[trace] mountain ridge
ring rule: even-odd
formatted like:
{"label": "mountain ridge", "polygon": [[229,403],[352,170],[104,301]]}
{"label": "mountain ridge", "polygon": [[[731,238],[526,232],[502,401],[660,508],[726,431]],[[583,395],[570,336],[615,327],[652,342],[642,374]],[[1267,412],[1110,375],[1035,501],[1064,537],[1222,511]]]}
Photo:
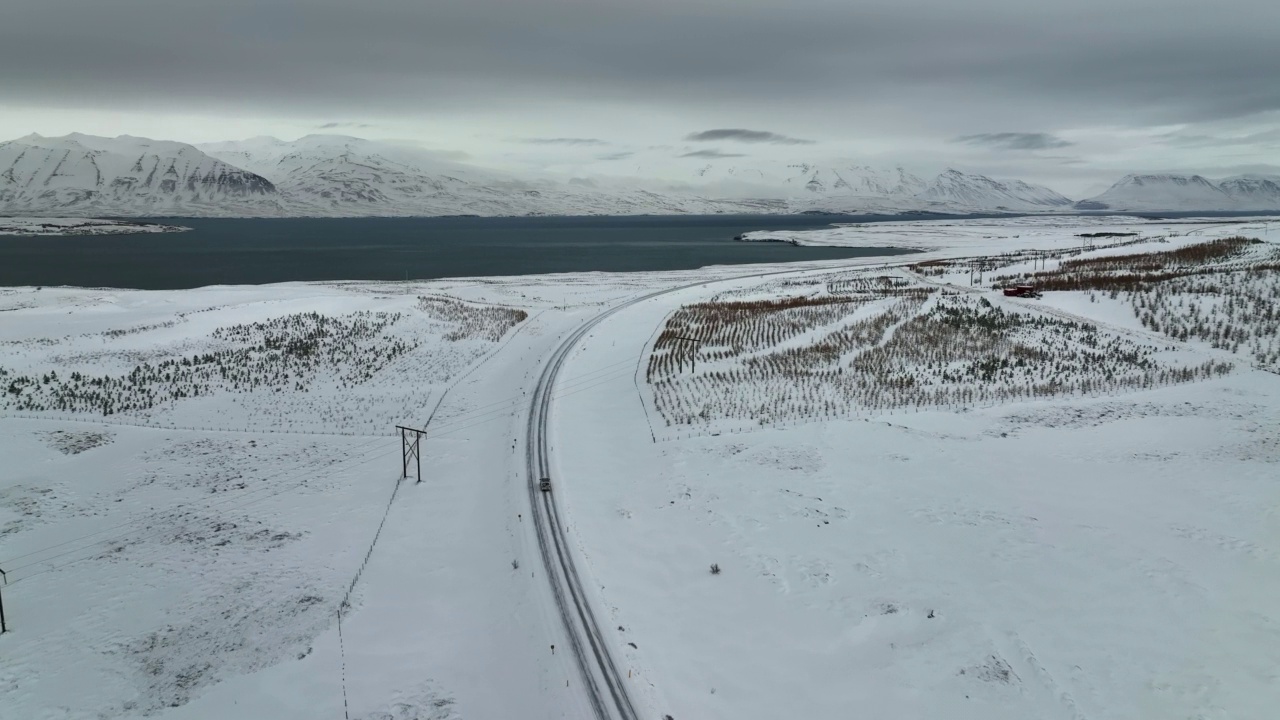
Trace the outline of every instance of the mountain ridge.
{"label": "mountain ridge", "polygon": [[1129,174],[1100,195],[1076,203],[1049,188],[1019,180],[1000,180],[951,168],[928,180],[900,167],[873,167],[849,161],[756,162],[716,158],[704,163],[691,162],[688,177],[662,180],[644,176],[643,163],[630,175],[592,175],[584,177],[523,177],[450,160],[411,146],[342,135],[311,134],[290,142],[267,136],[197,145],[125,135],[109,138],[76,133],[50,138],[35,133],[0,144],[0,213],[133,216],[316,217],[481,215],[485,216],[767,213],[1030,213],[1099,210],[1280,210],[1280,176],[1242,175],[1215,181],[1191,174]]}
{"label": "mountain ridge", "polygon": [[276,186],[263,177],[215,159],[188,144],[129,137],[104,138],[76,133],[59,138],[48,138],[34,134],[0,144],[0,210],[8,214],[45,213],[155,215],[177,212],[216,214],[230,206],[240,215],[278,215],[282,211]]}
{"label": "mountain ridge", "polygon": [[1250,174],[1233,176],[1214,181],[1197,174],[1171,173],[1127,174],[1101,194],[1076,202],[1073,207],[1078,210],[1156,211],[1223,211],[1280,210],[1280,176]]}

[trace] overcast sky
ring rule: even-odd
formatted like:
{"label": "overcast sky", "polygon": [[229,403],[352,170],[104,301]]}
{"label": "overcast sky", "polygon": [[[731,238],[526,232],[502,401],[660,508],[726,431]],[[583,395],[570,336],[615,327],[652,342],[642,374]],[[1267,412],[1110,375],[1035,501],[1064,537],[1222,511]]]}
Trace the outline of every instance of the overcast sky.
{"label": "overcast sky", "polygon": [[217,0],[4,0],[0,9],[0,135],[129,134],[195,142],[263,135],[291,138],[316,131],[411,141],[479,164],[567,173],[648,171],[678,175],[697,163],[840,159],[933,172],[949,167],[1046,183],[1075,198],[1089,194],[1129,171],[1190,171],[1210,175],[1280,171],[1280,3],[1275,0],[967,0]]}

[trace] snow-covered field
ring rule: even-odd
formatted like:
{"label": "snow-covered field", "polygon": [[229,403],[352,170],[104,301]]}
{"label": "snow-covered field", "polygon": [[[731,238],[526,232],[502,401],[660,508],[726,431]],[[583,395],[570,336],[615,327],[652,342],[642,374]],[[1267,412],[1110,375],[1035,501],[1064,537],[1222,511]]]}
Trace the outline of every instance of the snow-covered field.
{"label": "snow-covered field", "polygon": [[[1057,250],[1084,246],[1088,240],[1082,234],[1105,234],[1093,240],[1095,245],[1140,238],[1165,238],[1191,235],[1219,237],[1240,234],[1254,235],[1280,232],[1280,218],[1270,217],[1244,218],[1192,218],[1156,220],[1123,216],[1027,216],[1015,218],[983,219],[949,219],[879,223],[846,224],[824,229],[792,231],[757,231],[745,233],[740,239],[749,242],[784,242],[805,246],[868,247],[896,247],[945,252],[949,255],[999,254],[1015,249]],[[1120,236],[1108,238],[1105,233]]]}
{"label": "snow-covered field", "polygon": [[[565,336],[604,309],[659,289],[676,290],[625,308],[588,332],[557,382],[551,436],[555,489],[591,599],[640,717],[703,718],[1269,718],[1280,702],[1280,379],[1272,363],[1277,340],[1277,237],[1266,223],[1158,228],[1114,220],[1072,226],[1059,218],[1052,227],[1015,220],[940,230],[936,222],[881,227],[924,255],[794,266],[740,266],[679,273],[573,275],[403,283],[292,284],[157,292],[16,288],[0,289],[0,565],[8,633],[0,637],[0,717],[550,718],[591,716],[538,556],[524,477],[528,405],[543,363]],[[422,484],[401,480],[399,424],[426,428]],[[1025,301],[988,289],[997,278],[1089,285]],[[1157,292],[1117,283],[1132,268],[1169,275]],[[1265,242],[1197,248],[1241,233]]]}
{"label": "snow-covered field", "polygon": [[98,219],[46,217],[0,217],[0,235],[42,236],[89,235],[177,232],[189,230],[185,227],[146,223]]}

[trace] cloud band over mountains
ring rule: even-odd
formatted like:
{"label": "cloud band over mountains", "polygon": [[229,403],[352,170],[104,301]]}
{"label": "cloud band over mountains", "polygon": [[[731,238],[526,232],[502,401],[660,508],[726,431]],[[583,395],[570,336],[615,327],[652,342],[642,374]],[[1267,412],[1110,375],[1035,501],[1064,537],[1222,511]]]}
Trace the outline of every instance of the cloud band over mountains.
{"label": "cloud band over mountains", "polygon": [[1062,148],[1075,144],[1045,132],[1000,132],[998,133],[986,133],[962,136],[954,138],[953,142],[1006,150],[1037,150]]}
{"label": "cloud band over mountains", "polygon": [[814,144],[816,141],[790,137],[772,132],[733,128],[713,129],[689,134],[685,139],[692,142],[734,141],[748,143],[765,143],[779,145],[803,145]]}

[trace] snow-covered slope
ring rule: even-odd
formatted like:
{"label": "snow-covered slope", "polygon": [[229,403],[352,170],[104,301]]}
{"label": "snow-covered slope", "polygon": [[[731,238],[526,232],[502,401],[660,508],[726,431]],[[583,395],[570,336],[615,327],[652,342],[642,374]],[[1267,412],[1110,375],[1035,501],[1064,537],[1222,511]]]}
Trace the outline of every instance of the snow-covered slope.
{"label": "snow-covered slope", "polygon": [[1241,175],[1224,179],[1218,183],[1218,187],[1231,197],[1243,209],[1280,209],[1280,176],[1246,175]]}
{"label": "snow-covered slope", "polygon": [[929,182],[901,167],[879,168],[849,163],[790,162],[774,164],[708,163],[697,168],[690,183],[717,197],[769,197],[783,199],[792,211],[821,210],[836,212],[897,212],[910,211],[961,212],[984,211],[1037,212],[1067,208],[1072,201],[1050,189],[1018,180],[998,181],[982,175],[964,173],[951,168]]}
{"label": "snow-covered slope", "polygon": [[465,215],[549,215],[750,212],[762,211],[758,204],[727,199],[708,199],[695,193],[652,192],[636,186],[614,186],[581,179],[567,182],[536,178],[527,179],[450,161],[402,145],[337,135],[311,135],[289,142],[267,137],[201,145],[208,154],[270,178],[287,198],[294,214],[412,216]]}
{"label": "snow-covered slope", "polygon": [[332,211],[362,214],[366,211],[382,214],[495,214],[528,208],[522,189],[508,188],[508,192],[491,193],[482,179],[453,166],[427,168],[408,159],[404,149],[350,137],[327,135],[310,135],[291,143],[271,138],[256,138],[241,142],[223,142],[201,146],[209,154],[269,178],[289,197],[293,206],[321,213]]}
{"label": "snow-covered slope", "polygon": [[684,183],[689,185],[704,188],[717,195],[753,195],[790,198],[806,200],[816,197],[849,196],[868,198],[907,198],[923,190],[927,183],[901,167],[879,168],[849,163],[817,163],[805,161],[786,162],[707,162],[694,165]]}
{"label": "snow-covered slope", "polygon": [[[930,182],[900,167],[876,168],[849,162],[777,162],[687,158],[687,175],[656,172],[640,161],[631,174],[591,174],[575,177],[519,176],[451,161],[408,145],[336,135],[311,135],[292,141],[263,137],[194,146],[132,137],[104,138],[75,134],[59,138],[27,137],[0,144],[0,213],[78,215],[302,216],[587,215],[831,212],[853,213],[940,212],[1039,212],[1068,208],[1071,202],[1048,188],[949,170]],[[1240,190],[1265,195],[1267,187]]]}
{"label": "snow-covered slope", "polygon": [[936,178],[915,197],[920,200],[979,210],[1036,211],[1068,208],[1071,204],[1071,200],[1046,187],[1034,185],[1019,180],[1001,181],[977,174],[968,174],[949,168]]}
{"label": "snow-covered slope", "polygon": [[1162,174],[1127,175],[1102,194],[1076,203],[1075,208],[1082,210],[1187,210],[1280,210],[1280,181],[1273,177],[1259,176],[1239,176],[1216,182],[1198,175]]}
{"label": "snow-covered slope", "polygon": [[125,136],[106,138],[75,134],[49,139],[35,134],[0,144],[0,212],[41,214],[198,215],[277,215],[282,213],[276,188],[265,178],[215,159],[188,144]]}

